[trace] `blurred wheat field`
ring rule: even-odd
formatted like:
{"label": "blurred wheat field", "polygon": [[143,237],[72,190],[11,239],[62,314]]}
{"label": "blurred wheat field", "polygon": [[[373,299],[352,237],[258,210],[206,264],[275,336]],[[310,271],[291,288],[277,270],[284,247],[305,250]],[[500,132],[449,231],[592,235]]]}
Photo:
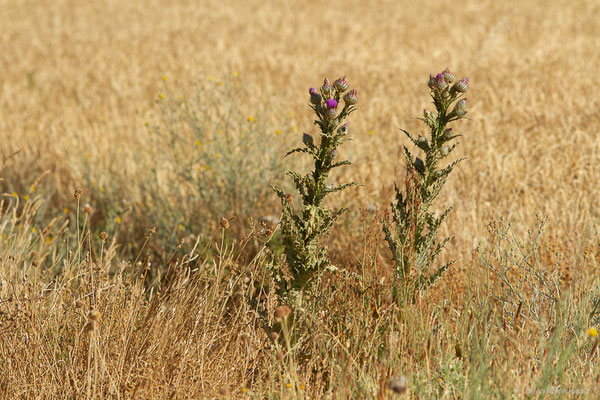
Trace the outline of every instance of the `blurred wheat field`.
{"label": "blurred wheat field", "polygon": [[[536,222],[536,213],[550,217],[543,239],[542,259],[551,265],[560,251],[567,280],[595,275],[600,254],[600,94],[594,73],[600,68],[600,3],[593,1],[468,1],[457,4],[410,1],[281,2],[263,1],[107,1],[84,2],[60,0],[18,1],[0,0],[0,190],[8,200],[15,194],[23,200],[38,177],[48,171],[35,190],[45,200],[39,210],[47,217],[74,217],[73,191],[83,186],[85,202],[91,202],[96,214],[90,223],[118,238],[110,258],[118,261],[121,248],[136,256],[145,230],[157,224],[147,210],[158,207],[158,197],[178,218],[166,214],[157,235],[171,236],[176,244],[178,223],[217,224],[220,217],[239,213],[258,219],[267,214],[278,215],[280,208],[266,181],[253,193],[240,192],[236,199],[255,199],[243,212],[232,208],[201,222],[197,204],[184,202],[190,194],[182,184],[177,195],[171,192],[179,184],[176,171],[195,151],[193,140],[169,158],[168,143],[157,139],[155,126],[161,126],[161,107],[198,86],[207,88],[198,104],[213,105],[206,121],[214,121],[214,132],[207,133],[218,146],[219,113],[224,99],[237,105],[232,134],[237,135],[256,117],[257,153],[231,155],[243,165],[291,165],[295,160],[278,161],[286,149],[299,144],[302,132],[316,132],[308,104],[308,90],[326,76],[333,80],[344,74],[360,94],[360,110],[351,117],[351,141],[343,150],[354,165],[343,170],[344,177],[364,184],[334,198],[338,205],[348,205],[356,218],[359,209],[372,205],[384,210],[392,199],[393,182],[402,182],[405,166],[400,152],[408,143],[399,128],[418,133],[423,109],[430,106],[425,84],[430,73],[449,67],[459,75],[471,77],[468,118],[454,128],[464,136],[456,153],[467,158],[451,176],[437,203],[454,207],[440,234],[454,236],[442,258],[458,260],[449,279],[461,292],[472,267],[472,251],[487,235],[490,219],[505,216],[522,234]],[[361,235],[348,221],[334,228],[332,250],[340,253]],[[131,314],[142,310],[140,287],[132,285],[137,298],[126,300]],[[188,377],[180,374],[163,387],[180,389]],[[166,260],[172,249],[154,244],[152,249]],[[238,240],[248,228],[243,217],[236,220]],[[3,242],[3,269],[14,248]],[[218,382],[218,370],[202,375],[207,382]],[[210,392],[208,386],[190,392],[190,397]],[[241,373],[231,378],[239,388],[244,380]],[[137,393],[153,394],[144,382]],[[229,88],[233,91],[229,98],[216,95]],[[215,156],[227,158],[217,146],[213,148]],[[142,180],[156,182],[151,186],[138,186]],[[34,246],[23,247],[23,258]],[[216,164],[202,174],[215,173]],[[199,171],[206,166],[193,164]]]}

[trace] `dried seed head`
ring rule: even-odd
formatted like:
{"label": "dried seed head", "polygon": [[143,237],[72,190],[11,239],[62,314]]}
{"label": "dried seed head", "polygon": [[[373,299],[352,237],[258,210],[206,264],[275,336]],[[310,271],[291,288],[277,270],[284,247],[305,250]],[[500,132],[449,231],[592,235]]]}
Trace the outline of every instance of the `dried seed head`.
{"label": "dried seed head", "polygon": [[90,215],[93,213],[93,209],[89,203],[86,203],[83,209],[84,213]]}
{"label": "dried seed head", "polygon": [[277,340],[279,337],[279,333],[275,331],[271,331],[269,335],[269,336],[273,341],[277,341]]}
{"label": "dried seed head", "polygon": [[78,199],[82,197],[83,192],[81,188],[77,188],[74,193],[74,198]]}
{"label": "dried seed head", "polygon": [[277,357],[279,361],[283,361],[284,359],[284,353],[280,350],[278,350],[276,354]]}
{"label": "dried seed head", "polygon": [[78,308],[84,307],[83,306],[84,304],[82,300],[80,299],[79,299],[75,301],[75,307]]}
{"label": "dried seed head", "polygon": [[150,238],[155,232],[156,234],[156,227],[154,227],[150,228],[146,233],[145,236],[146,238]]}
{"label": "dried seed head", "polygon": [[88,316],[89,320],[93,321],[97,321],[101,318],[101,314],[99,311],[95,310],[91,310]]}
{"label": "dried seed head", "polygon": [[408,390],[407,384],[408,384],[407,378],[403,376],[400,377],[394,376],[390,379],[389,385],[390,389],[395,393],[399,394],[403,394],[407,392]]}
{"label": "dried seed head", "polygon": [[85,325],[84,329],[86,332],[90,332],[95,330],[96,329],[96,325],[95,321],[90,321]]}
{"label": "dried seed head", "polygon": [[275,319],[279,321],[280,320],[285,319],[290,316],[291,311],[290,307],[286,305],[281,305],[283,306],[278,306],[275,310],[274,315]]}
{"label": "dried seed head", "polygon": [[106,232],[102,231],[101,233],[100,231],[99,238],[104,242],[108,238],[108,234]]}
{"label": "dried seed head", "polygon": [[220,221],[220,225],[222,229],[226,230],[229,229],[229,222],[227,218],[223,217],[222,217]]}

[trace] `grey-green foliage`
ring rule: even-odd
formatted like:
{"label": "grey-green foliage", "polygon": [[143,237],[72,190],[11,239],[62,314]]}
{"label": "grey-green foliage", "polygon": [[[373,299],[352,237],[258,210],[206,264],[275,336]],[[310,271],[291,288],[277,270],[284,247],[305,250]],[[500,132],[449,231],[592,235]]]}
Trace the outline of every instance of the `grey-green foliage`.
{"label": "grey-green foliage", "polygon": [[[326,78],[319,95],[315,89],[311,88],[311,106],[317,117],[315,123],[321,131],[318,145],[312,136],[306,133],[303,134],[303,146],[288,151],[286,156],[296,153],[306,153],[314,159],[314,170],[305,175],[290,170],[286,173],[292,178],[301,200],[297,211],[294,204],[292,195],[274,187],[282,203],[281,229],[285,256],[291,275],[290,283],[292,289],[302,289],[317,275],[331,264],[327,252],[327,247],[324,243],[332,226],[346,209],[324,209],[323,202],[327,195],[357,184],[353,182],[334,186],[327,181],[330,172],[335,168],[351,164],[346,160],[336,161],[337,147],[349,140],[348,133],[348,123],[343,121],[356,109],[357,95],[356,89],[342,95],[349,87],[344,78],[339,78],[332,86]],[[338,113],[338,107],[343,95],[344,105]]]}
{"label": "grey-green foliage", "polygon": [[460,135],[454,134],[452,129],[446,129],[449,123],[462,118],[466,113],[466,98],[462,97],[468,88],[468,77],[451,85],[455,78],[448,69],[436,76],[430,76],[429,86],[436,112],[425,111],[422,120],[429,129],[429,138],[419,136],[415,138],[409,132],[402,130],[408,137],[425,155],[424,160],[414,155],[404,146],[404,153],[407,163],[406,186],[403,192],[395,184],[396,200],[392,205],[392,221],[385,219],[383,226],[386,240],[392,253],[400,283],[399,296],[403,298],[413,298],[419,292],[428,288],[446,271],[453,260],[432,271],[434,261],[449,239],[438,240],[437,235],[439,228],[453,207],[448,208],[438,216],[430,209],[452,170],[461,159],[453,161],[444,167],[440,166],[441,162],[452,153],[457,144],[451,142]]}

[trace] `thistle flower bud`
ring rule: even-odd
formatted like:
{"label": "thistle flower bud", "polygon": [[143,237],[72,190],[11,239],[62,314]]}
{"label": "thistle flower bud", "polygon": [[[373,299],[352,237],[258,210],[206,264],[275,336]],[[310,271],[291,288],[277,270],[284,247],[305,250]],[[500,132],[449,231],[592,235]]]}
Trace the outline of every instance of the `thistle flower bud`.
{"label": "thistle flower bud", "polygon": [[353,105],[357,103],[358,101],[358,93],[356,89],[353,89],[344,95],[343,99],[347,106],[348,105]]}
{"label": "thistle flower bud", "polygon": [[445,156],[447,156],[449,153],[449,148],[446,146],[442,146],[440,150],[442,155]]}
{"label": "thistle flower bud", "polygon": [[330,98],[333,93],[333,88],[328,79],[326,78],[325,77],[323,86],[321,88],[321,93],[326,99]]}
{"label": "thistle flower bud", "polygon": [[312,87],[311,87],[309,91],[310,97],[310,102],[315,105],[316,105],[320,104],[322,99],[321,95],[317,92],[316,88]]}
{"label": "thistle flower bud", "polygon": [[436,79],[434,75],[430,74],[428,83],[428,87],[431,89],[434,89],[436,85]]}
{"label": "thistle flower bud", "polygon": [[441,74],[438,74],[435,79],[435,88],[440,91],[442,91],[448,87],[448,84],[444,78],[445,77]]}
{"label": "thistle flower bud", "polygon": [[466,113],[467,100],[468,99],[464,98],[460,100],[459,100],[454,107],[452,113],[456,115],[458,118],[462,118]]}
{"label": "thistle flower bud", "polygon": [[449,68],[446,68],[442,73],[443,76],[445,80],[449,83],[450,83],[454,82],[456,78],[455,77],[450,71]]}
{"label": "thistle flower bud", "polygon": [[337,114],[337,109],[335,108],[329,108],[325,110],[324,115],[326,119],[327,120],[329,121],[334,120]]}
{"label": "thistle flower bud", "polygon": [[414,165],[415,168],[420,174],[424,174],[425,170],[425,166],[423,162],[420,158],[417,157],[415,160]]}
{"label": "thistle flower bud", "polygon": [[453,134],[453,130],[452,128],[448,128],[443,131],[442,137],[445,139],[449,139]]}
{"label": "thistle flower bud", "polygon": [[467,92],[468,89],[469,79],[467,76],[456,83],[453,87],[456,92],[463,93]]}
{"label": "thistle flower bud", "polygon": [[434,117],[432,112],[426,109],[424,109],[423,112],[424,117],[426,120],[433,119],[433,117]]}
{"label": "thistle flower bud", "polygon": [[337,108],[338,102],[334,99],[327,99],[326,104],[328,109],[333,109]]}
{"label": "thistle flower bud", "polygon": [[347,122],[344,124],[339,128],[338,129],[338,133],[342,134],[346,134],[348,131],[348,122]]}
{"label": "thistle flower bud", "polygon": [[333,85],[337,90],[337,91],[341,93],[346,91],[349,87],[349,85],[345,78],[345,76],[343,76],[343,77],[336,80]]}
{"label": "thistle flower bud", "polygon": [[314,141],[312,136],[306,133],[303,133],[303,139],[302,139],[304,144],[310,147],[314,145]]}
{"label": "thistle flower bud", "polygon": [[421,136],[419,136],[417,140],[417,144],[420,146],[426,145],[427,143],[427,139],[425,137]]}

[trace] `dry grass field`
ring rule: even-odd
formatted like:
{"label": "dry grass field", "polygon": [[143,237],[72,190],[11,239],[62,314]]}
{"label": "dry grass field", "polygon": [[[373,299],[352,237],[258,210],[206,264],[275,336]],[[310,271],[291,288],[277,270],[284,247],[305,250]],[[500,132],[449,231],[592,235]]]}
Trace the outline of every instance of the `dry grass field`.
{"label": "dry grass field", "polygon": [[[263,1],[148,1],[0,0],[0,365],[0,395],[7,399],[368,398],[515,398],[552,396],[594,398],[599,385],[597,339],[587,330],[599,326],[594,304],[600,297],[599,271],[600,247],[600,92],[595,74],[600,68],[600,4],[595,1],[470,1],[455,3],[404,1],[285,2]],[[292,307],[294,322],[290,341],[269,339],[273,309],[281,302],[265,283],[269,252],[256,221],[267,215],[279,215],[281,207],[269,184],[286,185],[284,169],[309,167],[300,155],[283,159],[286,150],[301,143],[302,132],[317,133],[308,104],[308,88],[344,75],[359,92],[359,110],[350,117],[351,141],[341,149],[353,163],[333,178],[364,184],[332,196],[331,205],[350,207],[347,214],[333,229],[329,246],[333,261],[343,270],[362,269],[363,282],[331,274],[319,282],[320,299]],[[429,104],[427,76],[446,67],[470,79],[468,118],[454,125],[463,136],[454,154],[466,157],[450,177],[436,204],[455,207],[439,234],[452,237],[440,259],[458,261],[418,303],[402,307],[391,302],[380,277],[392,277],[390,255],[379,235],[379,222],[362,208],[385,210],[393,198],[393,182],[403,183],[406,166],[401,147],[410,144],[399,128],[423,132],[419,117]],[[547,272],[560,260],[560,300],[547,306],[547,297],[529,298],[541,314],[516,321],[490,293],[499,288],[475,249],[498,238],[489,222],[507,220],[517,239],[511,257],[526,256],[528,231],[535,232],[538,215],[549,219],[528,266]],[[390,388],[405,375],[407,394],[397,394]],[[493,266],[509,263],[492,244]],[[220,217],[230,218],[230,230],[219,228]],[[78,201],[72,194],[80,187],[83,194]]]}

